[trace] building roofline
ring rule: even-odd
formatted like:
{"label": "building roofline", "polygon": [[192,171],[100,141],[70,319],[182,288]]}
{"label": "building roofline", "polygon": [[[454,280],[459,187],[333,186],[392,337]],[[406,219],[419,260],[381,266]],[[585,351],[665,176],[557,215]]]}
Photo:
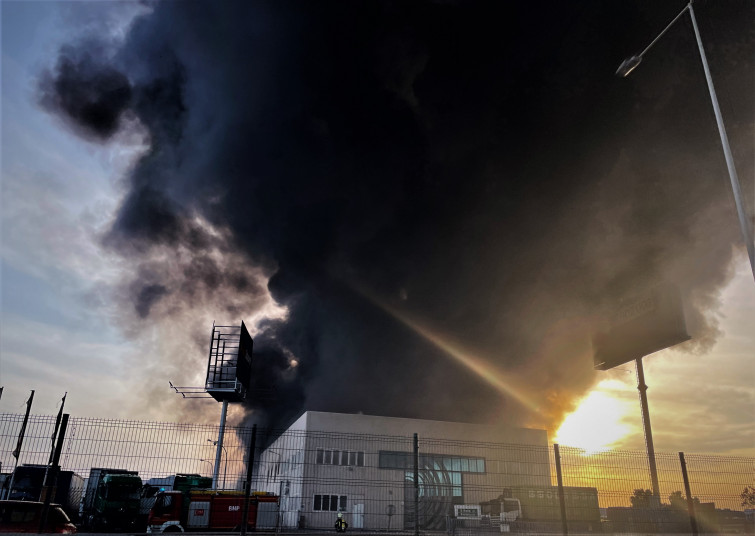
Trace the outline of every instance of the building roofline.
{"label": "building roofline", "polygon": [[411,421],[421,421],[431,423],[459,425],[471,426],[483,428],[499,429],[504,428],[514,430],[528,430],[547,431],[542,428],[533,428],[518,426],[514,426],[503,424],[497,424],[481,423],[458,421],[449,421],[434,419],[430,419],[376,415],[360,413],[333,412],[313,410],[306,410],[290,421],[286,428],[287,429],[295,422],[307,414],[311,414],[332,415],[361,417],[408,422]]}

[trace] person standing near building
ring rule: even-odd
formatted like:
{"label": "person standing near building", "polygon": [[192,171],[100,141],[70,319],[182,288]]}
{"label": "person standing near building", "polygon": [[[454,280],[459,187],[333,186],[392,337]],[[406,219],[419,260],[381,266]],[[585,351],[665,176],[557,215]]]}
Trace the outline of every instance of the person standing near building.
{"label": "person standing near building", "polygon": [[336,521],[335,526],[337,532],[345,532],[346,528],[349,526],[343,517],[343,513],[342,512],[338,512]]}

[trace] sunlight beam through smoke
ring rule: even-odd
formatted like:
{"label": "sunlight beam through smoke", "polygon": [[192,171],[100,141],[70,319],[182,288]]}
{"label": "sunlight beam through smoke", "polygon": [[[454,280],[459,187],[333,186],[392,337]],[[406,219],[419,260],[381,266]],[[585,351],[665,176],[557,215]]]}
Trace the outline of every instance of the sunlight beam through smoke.
{"label": "sunlight beam through smoke", "polygon": [[417,320],[412,318],[407,314],[398,310],[359,285],[352,285],[353,288],[372,303],[432,344],[441,350],[446,355],[465,367],[487,383],[502,393],[512,397],[523,406],[534,413],[540,413],[539,407],[526,395],[520,389],[516,388],[503,378],[502,372],[496,369],[484,360],[467,351],[460,346],[427,327]]}

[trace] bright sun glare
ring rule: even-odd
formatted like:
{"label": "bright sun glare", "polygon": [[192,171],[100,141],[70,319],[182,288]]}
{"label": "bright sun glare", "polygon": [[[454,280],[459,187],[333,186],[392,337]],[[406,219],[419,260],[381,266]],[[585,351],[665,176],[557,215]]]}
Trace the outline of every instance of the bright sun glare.
{"label": "bright sun glare", "polygon": [[588,454],[598,453],[608,450],[620,440],[632,432],[630,426],[622,422],[622,418],[631,411],[628,403],[600,390],[594,390],[582,400],[576,409],[566,417],[556,434],[555,442],[560,445],[574,447],[582,449]]}

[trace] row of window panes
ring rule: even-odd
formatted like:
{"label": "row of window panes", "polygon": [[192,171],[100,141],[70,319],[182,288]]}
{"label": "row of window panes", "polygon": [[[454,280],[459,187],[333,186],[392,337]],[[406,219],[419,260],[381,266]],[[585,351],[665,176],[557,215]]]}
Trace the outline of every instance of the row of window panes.
{"label": "row of window panes", "polygon": [[[460,472],[485,473],[485,459],[479,458],[455,457],[423,454],[419,454],[419,469],[426,469],[430,468],[440,470]],[[413,453],[403,452],[379,451],[379,467],[383,469],[411,469],[413,466]]]}
{"label": "row of window panes", "polygon": [[313,510],[318,511],[346,511],[347,507],[347,496],[343,495],[332,495],[318,494],[314,496]]}
{"label": "row of window panes", "polygon": [[347,451],[335,450],[317,449],[316,454],[316,464],[354,466],[364,466],[364,451]]}

